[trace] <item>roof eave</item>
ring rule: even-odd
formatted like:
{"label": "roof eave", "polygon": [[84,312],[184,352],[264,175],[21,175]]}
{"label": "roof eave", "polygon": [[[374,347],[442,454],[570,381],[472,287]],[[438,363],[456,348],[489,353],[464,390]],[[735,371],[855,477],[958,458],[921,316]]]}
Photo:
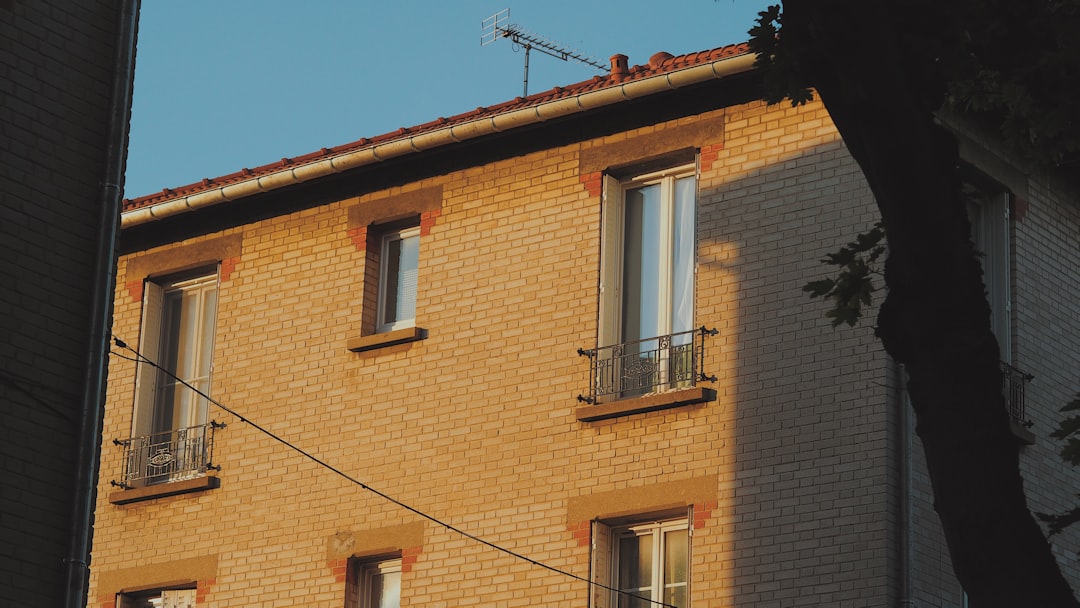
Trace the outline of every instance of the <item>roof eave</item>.
{"label": "roof eave", "polygon": [[724,78],[753,70],[756,55],[748,53],[723,58],[693,66],[625,82],[520,109],[512,110],[433,130],[402,137],[356,150],[352,150],[325,157],[319,160],[252,177],[217,188],[179,196],[121,213],[121,228],[125,229],[169,217],[302,183],[344,171],[516,129],[534,124],[709,81]]}

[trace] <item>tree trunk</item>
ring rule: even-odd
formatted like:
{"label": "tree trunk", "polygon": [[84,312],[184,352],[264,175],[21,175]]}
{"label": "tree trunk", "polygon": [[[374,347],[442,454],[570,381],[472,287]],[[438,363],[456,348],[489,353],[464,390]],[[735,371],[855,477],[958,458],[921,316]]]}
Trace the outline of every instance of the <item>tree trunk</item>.
{"label": "tree trunk", "polygon": [[783,44],[798,55],[800,66],[821,97],[848,148],[863,171],[880,208],[890,250],[885,270],[888,293],[879,313],[877,333],[888,353],[907,368],[909,391],[933,486],[935,501],[957,577],[975,608],[1079,606],[1059,569],[1042,532],[1027,507],[1019,472],[1018,447],[1010,431],[1001,386],[998,346],[990,327],[990,312],[961,194],[956,140],[934,122],[933,111],[940,106],[942,88],[899,42],[901,23],[888,7],[896,3],[856,0],[786,0],[783,17]]}

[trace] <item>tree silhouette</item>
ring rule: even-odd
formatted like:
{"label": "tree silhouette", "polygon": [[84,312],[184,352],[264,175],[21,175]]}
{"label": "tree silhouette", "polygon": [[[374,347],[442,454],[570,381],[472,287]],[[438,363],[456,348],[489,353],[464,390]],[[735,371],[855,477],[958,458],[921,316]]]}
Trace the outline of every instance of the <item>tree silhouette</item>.
{"label": "tree silhouette", "polygon": [[[906,368],[911,399],[940,518],[957,577],[976,608],[1079,606],[1026,503],[1018,465],[1018,448],[1011,435],[1001,385],[998,344],[992,332],[990,310],[963,200],[957,139],[939,123],[941,115],[960,112],[981,127],[995,132],[1029,168],[1060,169],[1076,161],[1080,149],[1079,104],[1075,83],[1080,75],[1080,0],[788,0],[761,13],[751,41],[764,75],[766,100],[799,104],[819,95],[874,194],[889,247],[883,269],[887,293],[878,313],[876,332],[886,351]],[[819,295],[828,295],[848,308],[834,312],[834,324],[854,322],[869,293],[869,275],[857,262],[879,245],[872,232],[853,243],[860,256],[837,261],[853,270],[833,283],[807,286]]]}

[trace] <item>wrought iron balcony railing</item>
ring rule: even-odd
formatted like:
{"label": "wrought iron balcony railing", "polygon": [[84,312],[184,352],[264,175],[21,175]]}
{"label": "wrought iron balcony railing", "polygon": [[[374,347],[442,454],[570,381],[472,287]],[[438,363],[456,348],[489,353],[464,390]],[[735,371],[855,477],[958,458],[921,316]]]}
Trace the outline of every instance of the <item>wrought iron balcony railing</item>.
{"label": "wrought iron balcony railing", "polygon": [[719,330],[702,327],[698,329],[591,349],[578,349],[578,354],[590,358],[590,385],[588,393],[578,396],[578,401],[593,404],[606,397],[618,399],[639,396],[655,392],[695,386],[698,381],[717,381],[716,376],[708,376],[701,369],[704,356],[705,338],[717,335]]}
{"label": "wrought iron balcony railing", "polygon": [[1025,393],[1026,383],[1035,377],[1005,362],[1001,362],[1002,376],[1002,391],[1010,417],[1022,426],[1031,426],[1026,418],[1025,407]]}
{"label": "wrought iron balcony railing", "polygon": [[168,482],[180,481],[205,475],[208,470],[221,470],[212,463],[213,440],[215,431],[227,425],[212,421],[206,424],[123,440],[114,439],[113,443],[124,448],[125,469],[120,481],[112,480],[111,485],[127,489]]}

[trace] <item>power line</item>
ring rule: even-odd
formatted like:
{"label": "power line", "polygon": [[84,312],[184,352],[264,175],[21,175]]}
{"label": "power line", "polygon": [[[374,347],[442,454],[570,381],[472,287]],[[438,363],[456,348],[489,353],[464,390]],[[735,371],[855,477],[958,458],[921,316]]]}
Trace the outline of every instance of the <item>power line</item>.
{"label": "power line", "polygon": [[538,561],[465,531],[390,496],[368,485],[245,417],[235,410],[218,401],[145,356],[116,336],[112,335],[113,342],[119,347],[130,351],[136,356],[132,357],[110,350],[110,354],[137,363],[145,363],[160,371],[225,412],[235,417],[275,441],[298,453],[307,459],[367,491],[399,507],[417,515],[449,531],[528,563],[599,588],[666,608],[678,608],[669,604],[606,585]]}

